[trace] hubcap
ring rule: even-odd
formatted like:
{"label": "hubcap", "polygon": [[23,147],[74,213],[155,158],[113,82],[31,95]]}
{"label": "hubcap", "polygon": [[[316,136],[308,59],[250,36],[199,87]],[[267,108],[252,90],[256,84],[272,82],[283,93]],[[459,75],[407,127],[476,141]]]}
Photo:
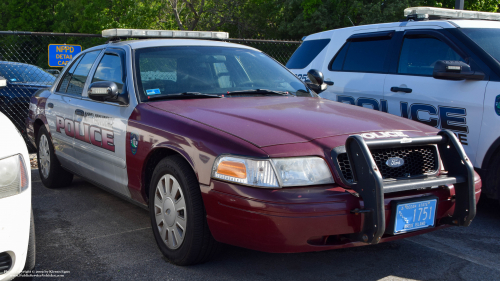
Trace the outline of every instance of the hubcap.
{"label": "hubcap", "polygon": [[187,217],[185,199],[179,184],[177,180],[172,175],[167,174],[160,179],[156,187],[154,199],[155,218],[159,233],[162,240],[169,249],[176,249],[181,246],[185,236]]}
{"label": "hubcap", "polygon": [[39,149],[38,157],[39,159],[39,163],[40,167],[39,168],[44,178],[48,178],[49,174],[50,166],[50,153],[48,141],[47,137],[43,134],[40,138],[39,145],[38,149]]}

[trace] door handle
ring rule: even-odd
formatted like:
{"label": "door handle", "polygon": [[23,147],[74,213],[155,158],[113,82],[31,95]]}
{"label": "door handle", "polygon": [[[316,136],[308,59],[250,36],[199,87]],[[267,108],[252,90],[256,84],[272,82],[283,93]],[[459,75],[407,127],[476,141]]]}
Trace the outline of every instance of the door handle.
{"label": "door handle", "polygon": [[410,88],[395,87],[391,87],[391,91],[394,92],[400,92],[411,93],[412,91],[412,89]]}
{"label": "door handle", "polygon": [[49,108],[53,108],[54,107],[53,103],[48,103],[47,105]]}
{"label": "door handle", "polygon": [[80,116],[84,116],[84,111],[80,109],[76,109],[75,112],[75,114]]}

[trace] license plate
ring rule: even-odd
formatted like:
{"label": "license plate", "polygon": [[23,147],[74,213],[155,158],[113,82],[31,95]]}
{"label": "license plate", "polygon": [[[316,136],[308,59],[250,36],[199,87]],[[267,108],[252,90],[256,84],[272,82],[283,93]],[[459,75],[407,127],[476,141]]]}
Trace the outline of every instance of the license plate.
{"label": "license plate", "polygon": [[430,200],[419,201],[408,203],[398,203],[396,206],[396,211],[394,223],[394,234],[399,234],[403,233],[417,230],[421,229],[434,227],[435,223],[435,217],[436,211],[437,199],[428,199]]}

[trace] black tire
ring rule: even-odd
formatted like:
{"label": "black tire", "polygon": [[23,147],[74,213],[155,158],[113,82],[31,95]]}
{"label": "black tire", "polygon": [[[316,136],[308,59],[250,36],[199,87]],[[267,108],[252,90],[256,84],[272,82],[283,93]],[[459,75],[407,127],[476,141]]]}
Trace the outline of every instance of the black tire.
{"label": "black tire", "polygon": [[[71,183],[73,178],[73,174],[63,169],[54,152],[54,148],[49,135],[45,127],[43,125],[39,131],[37,138],[37,160],[39,173],[42,183],[48,188],[58,188],[66,186]],[[48,142],[48,146],[49,156],[50,162],[48,170],[48,175],[45,177],[42,171],[41,159],[40,155],[41,153],[40,141],[42,138],[44,135]]]}
{"label": "black tire", "polygon": [[[166,158],[159,162],[154,171],[152,177],[149,190],[149,210],[154,237],[161,252],[171,263],[184,266],[197,264],[205,262],[214,257],[220,250],[221,245],[212,236],[209,229],[206,218],[206,214],[198,181],[190,165],[180,156],[175,155]],[[178,248],[174,249],[169,248],[160,236],[159,228],[156,222],[154,201],[157,184],[164,175],[172,175],[179,184],[184,199],[187,213],[183,213],[186,217],[186,226],[184,239]],[[175,211],[176,216],[178,216],[177,212]]]}
{"label": "black tire", "polygon": [[[489,188],[497,191],[496,198],[499,200],[495,203],[498,203],[497,206],[500,205],[500,162],[498,161],[494,161],[491,166],[489,170],[490,174],[489,175],[490,179],[488,179],[487,183]],[[500,157],[500,152],[498,152],[493,159],[498,159],[499,155]],[[483,179],[483,185],[485,184]]]}
{"label": "black tire", "polygon": [[29,242],[27,251],[27,255],[25,265],[23,271],[29,271],[33,270],[35,266],[36,246],[35,228],[34,225],[33,211],[31,211],[30,225]]}

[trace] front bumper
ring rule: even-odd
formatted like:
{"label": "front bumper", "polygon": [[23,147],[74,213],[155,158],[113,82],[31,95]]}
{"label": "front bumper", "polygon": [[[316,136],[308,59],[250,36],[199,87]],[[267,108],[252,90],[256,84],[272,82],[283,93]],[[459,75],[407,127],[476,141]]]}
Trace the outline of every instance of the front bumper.
{"label": "front bumper", "polygon": [[0,280],[10,280],[18,275],[23,269],[25,264],[29,240],[31,208],[31,187],[28,187],[28,189],[19,194],[0,199],[0,253],[8,252],[12,260],[12,266],[7,273],[0,272]]}
{"label": "front bumper", "polygon": [[[358,136],[349,137],[346,148],[351,154],[349,158],[355,161],[356,182],[349,191],[337,185],[288,188],[275,190],[260,189],[212,180],[211,186],[201,186],[209,226],[214,238],[220,242],[266,252],[296,252],[315,251],[364,245],[399,239],[427,232],[452,225],[468,226],[474,217],[481,190],[481,182],[454,135],[444,131],[440,136],[427,138],[413,139],[413,144],[429,143],[438,145],[441,155],[445,155],[443,163],[448,170],[448,176],[440,176],[438,180],[430,181],[427,186],[420,181],[398,181],[402,184],[387,183],[383,181],[371,156],[368,146],[394,145],[393,141],[389,143],[375,142],[367,143]],[[432,195],[438,198],[436,218],[436,227],[398,235],[387,234],[385,229],[390,229],[391,201],[428,196]],[[400,142],[400,146],[407,145]]]}
{"label": "front bumper", "polygon": [[[366,245],[366,243],[351,240],[351,236],[362,231],[365,214],[355,214],[350,211],[363,208],[363,200],[335,185],[310,187],[292,188],[277,190],[264,190],[213,180],[211,186],[201,186],[204,201],[207,213],[207,219],[212,234],[217,241],[246,248],[267,252],[284,253],[318,251]],[[424,191],[409,191],[394,193],[384,199],[385,221],[388,229],[391,216],[391,201],[433,195],[438,197],[438,204],[436,216],[436,227],[428,229],[397,235],[384,234],[379,242],[395,240],[444,228],[450,226],[442,222],[443,218],[447,218],[453,214],[455,202],[455,187],[451,185]],[[475,186],[476,201],[479,201],[481,182],[478,177]]]}

